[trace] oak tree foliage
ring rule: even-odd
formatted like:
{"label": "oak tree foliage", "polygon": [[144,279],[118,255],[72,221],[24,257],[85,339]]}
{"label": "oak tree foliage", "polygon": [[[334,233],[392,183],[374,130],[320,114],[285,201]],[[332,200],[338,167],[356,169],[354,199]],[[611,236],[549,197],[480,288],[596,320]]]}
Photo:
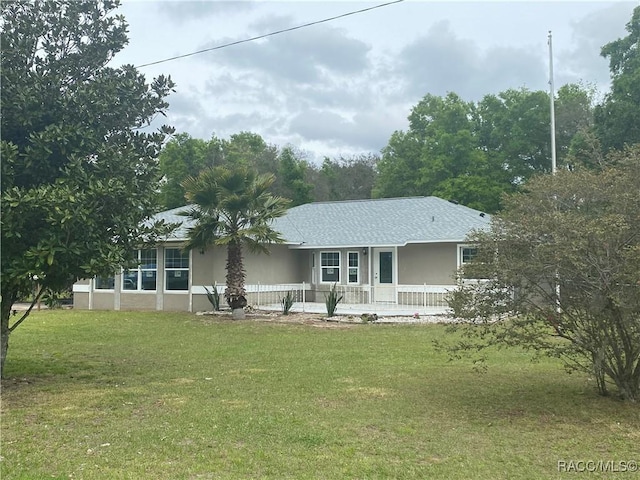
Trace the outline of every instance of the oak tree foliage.
{"label": "oak tree foliage", "polygon": [[370,199],[377,172],[377,164],[379,157],[373,154],[363,155],[342,156],[332,159],[326,156],[321,165],[312,167],[308,170],[313,189],[313,197],[315,201],[339,201],[365,199]]}
{"label": "oak tree foliage", "polygon": [[612,83],[611,90],[606,96],[602,104],[597,106],[595,113],[595,125],[599,140],[605,151],[613,149],[621,149],[625,146],[640,143],[640,6],[637,6],[632,13],[632,17],[626,26],[627,36],[611,42],[602,47],[601,54],[609,60]]}

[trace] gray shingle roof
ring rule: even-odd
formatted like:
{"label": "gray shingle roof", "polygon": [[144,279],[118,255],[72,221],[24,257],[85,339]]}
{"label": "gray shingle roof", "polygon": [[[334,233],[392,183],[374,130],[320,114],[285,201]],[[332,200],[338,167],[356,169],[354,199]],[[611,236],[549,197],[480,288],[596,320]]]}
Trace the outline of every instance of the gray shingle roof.
{"label": "gray shingle roof", "polygon": [[[411,197],[403,198],[311,203],[289,209],[286,215],[274,221],[274,228],[281,233],[288,243],[299,248],[386,246],[401,246],[412,243],[462,242],[471,230],[488,228],[491,217],[476,210],[435,197]],[[182,207],[157,214],[154,218],[183,224],[172,235],[168,240],[182,240],[186,238],[188,229],[193,223],[187,218],[178,214],[187,208]]]}
{"label": "gray shingle roof", "polygon": [[191,208],[190,206],[184,207],[184,206],[158,213],[151,218],[151,222],[156,221],[163,221],[172,224],[179,224],[179,227],[173,231],[166,240],[173,240],[177,241],[186,239],[188,235],[188,230],[195,224],[192,220],[185,216],[181,215],[182,212],[185,212]]}

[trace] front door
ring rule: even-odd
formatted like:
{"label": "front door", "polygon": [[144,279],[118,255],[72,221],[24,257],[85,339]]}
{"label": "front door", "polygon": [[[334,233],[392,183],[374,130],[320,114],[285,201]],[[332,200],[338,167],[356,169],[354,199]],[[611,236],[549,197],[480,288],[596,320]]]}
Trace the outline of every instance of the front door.
{"label": "front door", "polygon": [[396,283],[394,277],[395,273],[394,262],[394,249],[373,248],[374,263],[373,267],[374,273],[374,302],[396,303]]}

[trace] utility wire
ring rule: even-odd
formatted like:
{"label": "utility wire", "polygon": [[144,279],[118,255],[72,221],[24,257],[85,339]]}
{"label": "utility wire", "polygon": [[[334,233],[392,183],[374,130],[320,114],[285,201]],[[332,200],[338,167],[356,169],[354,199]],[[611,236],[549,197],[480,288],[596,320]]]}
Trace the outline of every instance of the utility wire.
{"label": "utility wire", "polygon": [[135,68],[140,68],[159,64],[199,54],[221,49],[240,44],[245,43],[272,36],[292,31],[327,22],[376,9],[403,2],[405,0],[396,0],[366,8],[346,13],[332,17],[296,26],[249,38],[201,50],[156,61],[136,66]]}

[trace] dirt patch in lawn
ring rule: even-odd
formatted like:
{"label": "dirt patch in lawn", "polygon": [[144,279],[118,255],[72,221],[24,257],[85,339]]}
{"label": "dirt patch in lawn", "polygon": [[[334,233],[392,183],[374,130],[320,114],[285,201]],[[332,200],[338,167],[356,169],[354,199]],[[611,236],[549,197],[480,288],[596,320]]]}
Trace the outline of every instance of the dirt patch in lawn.
{"label": "dirt patch in lawn", "polygon": [[[283,324],[303,324],[321,328],[349,328],[362,323],[359,317],[353,317],[349,320],[338,317],[329,318],[319,313],[290,313],[285,315],[281,312],[264,311],[254,310],[246,313],[246,319],[241,321],[267,322]],[[209,319],[223,321],[237,321],[232,319],[231,313],[227,311],[212,312],[198,312],[197,315],[202,316],[205,322]]]}
{"label": "dirt patch in lawn", "polygon": [[[422,316],[418,317],[394,316],[376,317],[374,321],[369,314],[367,317],[367,321],[363,320],[363,315],[342,315],[331,317],[318,313],[298,312],[285,315],[281,312],[254,310],[247,312],[245,321],[250,321],[269,322],[287,324],[305,324],[320,328],[350,328],[357,325],[361,325],[369,323],[383,324],[396,323],[446,323],[452,320],[445,316]],[[232,321],[230,311],[211,311],[196,313],[206,319],[214,319],[224,321]]]}

